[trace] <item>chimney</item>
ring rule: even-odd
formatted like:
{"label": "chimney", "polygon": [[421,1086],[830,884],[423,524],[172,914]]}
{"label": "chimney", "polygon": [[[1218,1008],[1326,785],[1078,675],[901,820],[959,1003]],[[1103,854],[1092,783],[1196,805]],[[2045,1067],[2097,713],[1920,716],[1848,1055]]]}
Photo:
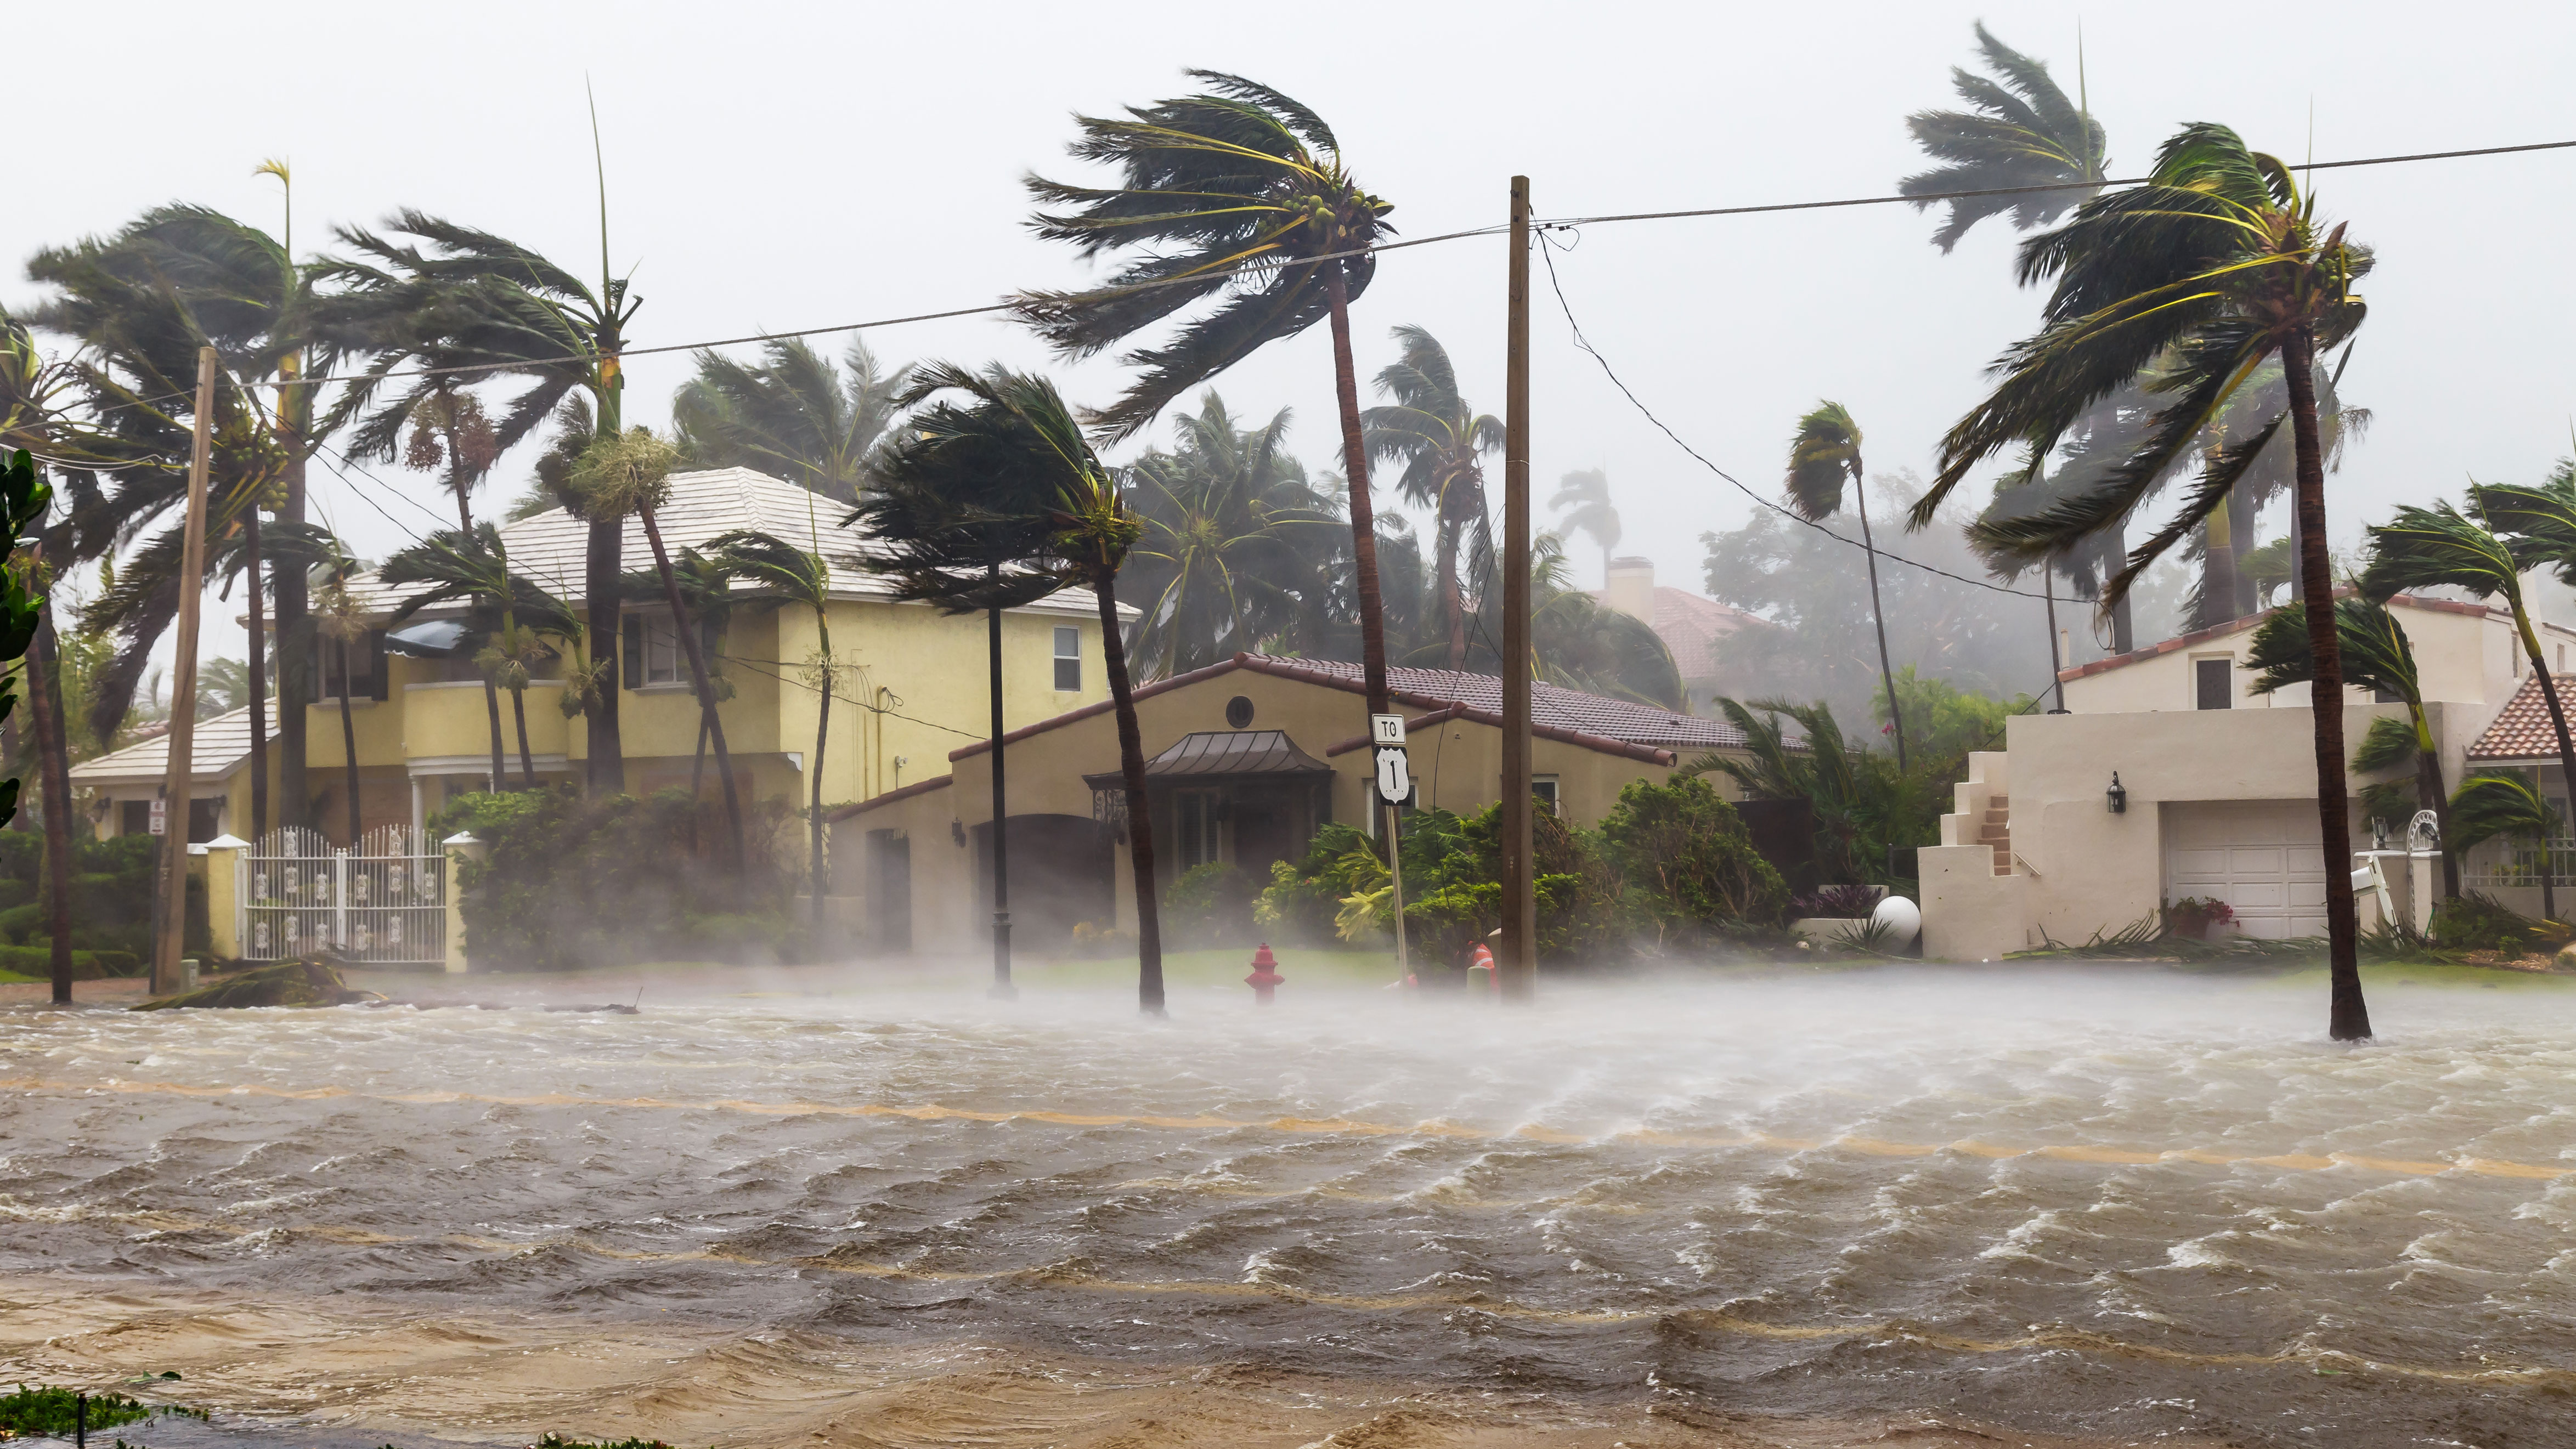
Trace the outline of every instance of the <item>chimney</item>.
{"label": "chimney", "polygon": [[1654,566],[1650,559],[1639,557],[1619,557],[1611,560],[1607,566],[1605,601],[1609,607],[1646,623],[1651,627],[1654,622]]}

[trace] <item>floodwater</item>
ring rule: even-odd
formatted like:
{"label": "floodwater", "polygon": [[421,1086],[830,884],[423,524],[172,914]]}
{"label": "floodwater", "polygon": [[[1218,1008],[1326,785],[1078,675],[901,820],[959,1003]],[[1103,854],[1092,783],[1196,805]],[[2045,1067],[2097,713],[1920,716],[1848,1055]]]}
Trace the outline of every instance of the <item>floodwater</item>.
{"label": "floodwater", "polygon": [[[2379,984],[2375,1045],[2328,1044],[2319,979],[2209,977],[2105,967],[1718,975],[1683,984],[1551,987],[1535,1010],[1314,989],[1257,1013],[1238,991],[1179,994],[1169,1023],[1141,1023],[1119,996],[1031,989],[1015,1004],[932,990],[657,1000],[635,1016],[396,1008],[290,1012],[0,1011],[0,1376],[58,1381],[172,1367],[192,1397],[310,1444],[523,1443],[543,1429],[658,1433],[692,1444],[1505,1444],[1515,1424],[1558,1444],[1944,1442],[1942,1424],[2087,1442],[2366,1446],[2547,1445],[2576,1431],[2576,990]],[[225,1430],[161,1429],[154,1443],[229,1442]]]}

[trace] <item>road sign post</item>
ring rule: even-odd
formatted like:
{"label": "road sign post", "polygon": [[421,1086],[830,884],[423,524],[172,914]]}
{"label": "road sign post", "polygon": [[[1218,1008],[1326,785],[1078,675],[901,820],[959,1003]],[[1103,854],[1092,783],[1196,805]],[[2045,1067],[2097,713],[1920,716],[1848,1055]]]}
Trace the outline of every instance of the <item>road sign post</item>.
{"label": "road sign post", "polygon": [[1404,897],[1401,872],[1401,819],[1399,807],[1412,793],[1405,745],[1405,721],[1400,714],[1371,714],[1371,735],[1375,760],[1375,788],[1388,826],[1386,836],[1394,916],[1394,932],[1400,982],[1411,977],[1404,913]]}

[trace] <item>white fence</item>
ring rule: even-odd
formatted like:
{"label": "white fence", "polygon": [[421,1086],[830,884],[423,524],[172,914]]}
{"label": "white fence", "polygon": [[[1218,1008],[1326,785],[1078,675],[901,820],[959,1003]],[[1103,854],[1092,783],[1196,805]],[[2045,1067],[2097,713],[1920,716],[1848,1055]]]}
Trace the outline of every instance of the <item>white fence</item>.
{"label": "white fence", "polygon": [[[2540,887],[2543,854],[2538,844],[2496,837],[2468,851],[2461,861],[2461,882],[2464,889],[2489,889],[2501,887]],[[2549,842],[2550,883],[2555,887],[2576,886],[2576,838],[2562,837]]]}
{"label": "white fence", "polygon": [[426,837],[405,826],[386,826],[365,834],[354,849],[335,849],[317,832],[300,828],[277,829],[245,851],[236,872],[238,937],[246,959],[278,961],[325,948],[356,962],[423,965],[444,962],[446,859]]}

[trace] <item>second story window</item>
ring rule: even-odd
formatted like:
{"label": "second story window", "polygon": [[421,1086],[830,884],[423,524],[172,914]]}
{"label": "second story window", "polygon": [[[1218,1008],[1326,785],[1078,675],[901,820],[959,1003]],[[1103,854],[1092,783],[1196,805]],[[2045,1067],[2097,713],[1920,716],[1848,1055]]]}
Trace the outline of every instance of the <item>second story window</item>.
{"label": "second story window", "polygon": [[1073,627],[1056,627],[1053,632],[1054,642],[1054,687],[1057,691],[1074,692],[1082,688],[1080,631]]}
{"label": "second story window", "polygon": [[2223,710],[2233,708],[2232,658],[2220,657],[2194,660],[2195,708],[2199,710]]}
{"label": "second story window", "polygon": [[[629,689],[690,684],[687,655],[667,613],[629,613],[623,617],[623,653],[620,664],[624,687]],[[712,671],[718,636],[701,622],[701,645]]]}

